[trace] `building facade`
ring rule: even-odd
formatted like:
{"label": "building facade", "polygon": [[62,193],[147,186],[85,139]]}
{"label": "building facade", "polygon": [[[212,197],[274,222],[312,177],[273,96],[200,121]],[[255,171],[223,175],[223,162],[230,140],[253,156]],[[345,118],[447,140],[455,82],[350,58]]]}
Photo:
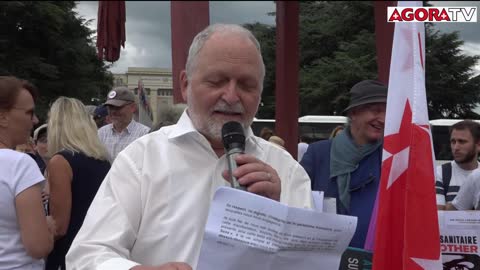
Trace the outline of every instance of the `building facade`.
{"label": "building facade", "polygon": [[[170,69],[160,68],[129,67],[126,73],[114,74],[114,87],[119,86],[125,86],[129,89],[134,92],[138,99],[138,83],[141,78],[143,83],[146,96],[151,108],[153,116],[153,123],[157,122],[161,108],[164,106],[173,105],[173,91],[172,72]],[[138,121],[138,114],[137,119]]]}

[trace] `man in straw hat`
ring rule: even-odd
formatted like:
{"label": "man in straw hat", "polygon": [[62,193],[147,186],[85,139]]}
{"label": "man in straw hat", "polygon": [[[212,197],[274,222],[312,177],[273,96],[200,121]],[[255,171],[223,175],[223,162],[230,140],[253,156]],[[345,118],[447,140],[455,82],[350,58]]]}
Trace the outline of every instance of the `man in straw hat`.
{"label": "man in straw hat", "polygon": [[363,248],[380,180],[382,148],[387,94],[387,87],[377,81],[371,80],[364,80],[354,85],[350,91],[350,104],[344,111],[348,117],[348,123],[346,129],[331,140],[326,140],[310,144],[301,162],[311,179],[312,183],[312,190],[320,190],[325,192],[325,197],[331,197],[335,198],[337,213],[350,215],[358,217],[357,230],[349,246]]}

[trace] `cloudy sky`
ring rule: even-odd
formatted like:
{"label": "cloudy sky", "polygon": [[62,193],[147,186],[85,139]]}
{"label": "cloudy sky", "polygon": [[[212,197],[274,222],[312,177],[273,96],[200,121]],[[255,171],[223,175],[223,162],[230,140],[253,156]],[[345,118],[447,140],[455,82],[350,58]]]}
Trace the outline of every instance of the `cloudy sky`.
{"label": "cloudy sky", "polygon": [[[171,46],[170,1],[136,1],[134,2],[126,1],[126,38],[125,49],[122,48],[120,58],[117,62],[115,62],[110,70],[114,73],[121,72],[126,72],[128,67],[150,67],[171,68]],[[210,23],[215,23],[219,22],[240,24],[247,23],[258,22],[275,25],[275,17],[266,15],[269,12],[275,11],[275,4],[271,1],[244,1],[232,2],[210,1]],[[98,1],[79,1],[77,4],[77,10],[78,14],[86,19],[93,19],[89,27],[96,30],[97,20]]]}
{"label": "cloudy sky", "polygon": [[[159,2],[155,1],[139,1],[132,2],[126,1],[126,40],[125,49],[122,48],[120,59],[112,65],[110,70],[114,73],[121,73],[126,72],[128,67],[150,67],[171,68],[171,42],[170,19],[170,1]],[[210,1],[210,24],[219,22],[240,24],[258,22],[275,25],[275,18],[266,14],[275,10],[275,4],[271,1],[244,1],[240,2]],[[434,26],[443,32],[460,31],[460,37],[465,43],[462,49],[468,55],[480,55],[480,22],[475,23],[438,23]],[[78,14],[88,20],[92,20],[89,27],[96,30],[98,1],[78,1],[76,10]],[[430,2],[435,6],[477,6],[477,10],[480,11],[480,2],[476,1],[441,2]],[[480,62],[476,67],[476,74],[480,74]]]}

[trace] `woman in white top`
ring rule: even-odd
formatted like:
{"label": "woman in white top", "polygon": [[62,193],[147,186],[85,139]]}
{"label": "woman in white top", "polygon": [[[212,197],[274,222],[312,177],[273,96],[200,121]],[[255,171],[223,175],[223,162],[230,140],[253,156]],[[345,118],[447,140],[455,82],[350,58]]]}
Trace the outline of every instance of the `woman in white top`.
{"label": "woman in white top", "polygon": [[44,259],[53,247],[53,224],[45,215],[41,197],[41,190],[44,178],[34,160],[26,154],[14,151],[15,146],[27,142],[33,126],[39,122],[34,112],[34,101],[37,93],[36,88],[27,81],[8,76],[0,76],[0,204],[1,208],[0,215],[0,269],[24,269],[41,270],[44,266]]}

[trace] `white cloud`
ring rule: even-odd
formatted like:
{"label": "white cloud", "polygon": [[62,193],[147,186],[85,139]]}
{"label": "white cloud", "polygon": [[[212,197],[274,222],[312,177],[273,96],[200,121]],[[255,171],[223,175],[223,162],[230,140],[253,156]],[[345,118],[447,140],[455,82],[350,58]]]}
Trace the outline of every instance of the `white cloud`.
{"label": "white cloud", "polygon": [[[469,42],[465,42],[461,47],[462,51],[467,55],[472,56],[480,56],[480,43]],[[480,75],[480,60],[474,68],[474,76],[479,75]]]}
{"label": "white cloud", "polygon": [[[465,42],[461,48],[465,54],[472,56],[480,56],[480,29],[479,22],[475,23],[448,23],[445,22],[441,23],[434,23],[434,27],[442,32],[446,33],[450,33],[457,30],[459,34],[459,38]],[[454,6],[459,7],[477,7],[477,15],[480,11],[480,1],[430,1],[429,3],[433,5],[433,6],[442,7]],[[474,74],[479,76],[480,72],[480,61],[474,68]]]}
{"label": "white cloud", "polygon": [[267,13],[275,11],[275,4],[271,1],[240,1],[236,2],[218,1],[210,1],[210,15],[212,23],[233,23],[238,24],[259,22],[272,25],[275,25],[275,16],[267,16]]}

